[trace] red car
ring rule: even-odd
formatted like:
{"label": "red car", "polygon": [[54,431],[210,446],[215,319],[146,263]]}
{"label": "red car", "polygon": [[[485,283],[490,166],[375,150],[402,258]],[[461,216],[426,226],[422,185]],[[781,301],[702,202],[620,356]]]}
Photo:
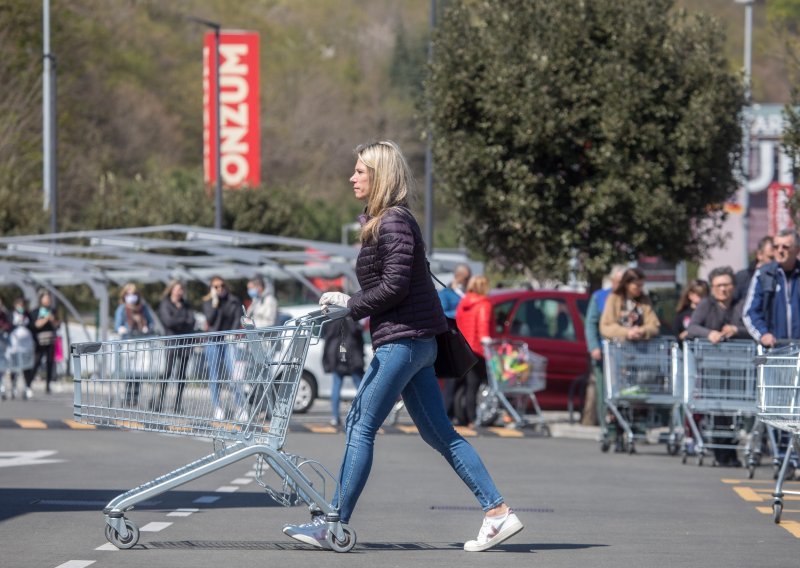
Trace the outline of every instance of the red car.
{"label": "red car", "polygon": [[589,362],[584,329],[584,321],[589,299],[588,293],[556,290],[498,290],[490,295],[493,311],[493,337],[525,341],[532,351],[547,358],[547,385],[545,390],[536,394],[540,407],[549,410],[566,410],[568,406],[568,395],[571,383],[577,378],[584,376],[589,372]]}

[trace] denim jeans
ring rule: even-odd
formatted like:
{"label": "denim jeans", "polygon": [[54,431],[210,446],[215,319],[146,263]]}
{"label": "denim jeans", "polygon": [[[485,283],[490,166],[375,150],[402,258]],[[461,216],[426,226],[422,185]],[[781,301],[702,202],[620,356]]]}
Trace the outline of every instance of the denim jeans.
{"label": "denim jeans", "polygon": [[236,408],[241,408],[243,404],[244,399],[240,384],[231,381],[233,373],[233,355],[231,347],[224,343],[221,342],[217,343],[209,343],[205,348],[205,352],[209,383],[211,393],[212,403],[214,407],[221,407],[220,400],[220,389],[223,382],[228,381],[234,397]]}
{"label": "denim jeans", "polygon": [[485,512],[503,503],[503,499],[474,448],[456,432],[446,414],[440,389],[433,367],[438,347],[434,338],[419,339],[402,339],[381,346],[377,349],[346,419],[346,448],[339,476],[340,489],[332,504],[340,509],[341,521],[348,522],[358,499],[365,486],[372,465],[375,436],[400,395],[423,440],[440,453],[474,494]]}
{"label": "denim jeans", "polygon": [[[332,374],[332,389],[331,396],[332,418],[338,422],[340,419],[340,396],[344,378],[334,371]],[[363,378],[363,374],[358,372],[353,372],[351,376],[356,389],[358,389]]]}

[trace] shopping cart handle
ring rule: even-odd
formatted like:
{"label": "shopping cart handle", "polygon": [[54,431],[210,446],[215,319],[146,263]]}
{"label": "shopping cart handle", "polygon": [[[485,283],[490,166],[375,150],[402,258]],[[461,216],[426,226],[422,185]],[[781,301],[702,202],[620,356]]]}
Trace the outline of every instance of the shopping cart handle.
{"label": "shopping cart handle", "polygon": [[350,312],[349,308],[332,305],[326,305],[321,307],[321,309],[312,311],[304,315],[292,320],[299,323],[308,323],[310,322],[324,324],[330,321],[338,320],[348,316]]}
{"label": "shopping cart handle", "polygon": [[84,343],[73,344],[71,347],[71,351],[73,355],[81,355],[89,353],[96,353],[101,349],[102,343],[98,342],[86,342]]}

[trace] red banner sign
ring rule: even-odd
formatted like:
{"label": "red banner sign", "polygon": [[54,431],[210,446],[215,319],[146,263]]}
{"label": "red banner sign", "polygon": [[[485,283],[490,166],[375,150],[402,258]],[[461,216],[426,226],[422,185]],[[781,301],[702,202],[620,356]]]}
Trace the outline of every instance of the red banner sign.
{"label": "red banner sign", "polygon": [[[225,187],[234,188],[259,185],[260,181],[259,71],[259,36],[256,32],[221,31],[220,36],[220,59],[219,63],[220,87],[220,135],[222,182]],[[203,55],[204,176],[206,183],[214,183],[217,178],[215,159],[216,97],[215,36],[212,31],[205,35]]]}
{"label": "red banner sign", "polygon": [[769,235],[776,235],[780,230],[794,228],[794,224],[792,220],[788,205],[789,200],[793,192],[793,188],[791,184],[783,184],[776,182],[772,182],[767,189],[767,203],[769,227]]}

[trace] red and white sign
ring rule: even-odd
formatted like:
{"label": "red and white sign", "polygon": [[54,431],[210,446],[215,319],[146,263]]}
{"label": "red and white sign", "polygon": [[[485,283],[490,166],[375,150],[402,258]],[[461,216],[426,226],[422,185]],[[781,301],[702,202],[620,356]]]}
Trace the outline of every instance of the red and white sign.
{"label": "red and white sign", "polygon": [[770,235],[776,235],[780,230],[794,228],[794,224],[792,220],[788,205],[789,200],[793,193],[793,188],[791,184],[785,184],[774,182],[767,187],[767,201],[769,232]]}
{"label": "red and white sign", "polygon": [[[238,188],[246,186],[257,186],[260,182],[259,70],[259,36],[256,32],[233,31],[221,31],[220,36],[220,125],[222,183],[227,188]],[[204,180],[210,184],[216,182],[217,176],[215,160],[216,97],[215,36],[212,31],[205,35],[203,54]]]}

